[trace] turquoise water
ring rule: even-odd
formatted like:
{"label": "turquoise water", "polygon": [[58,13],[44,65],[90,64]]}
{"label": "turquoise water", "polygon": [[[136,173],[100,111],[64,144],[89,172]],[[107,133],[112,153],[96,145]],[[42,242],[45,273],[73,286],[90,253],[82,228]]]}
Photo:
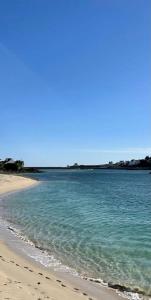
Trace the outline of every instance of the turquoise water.
{"label": "turquoise water", "polygon": [[135,289],[137,288],[147,295],[151,295],[151,176],[148,171],[114,171],[110,170],[74,171],[51,171],[39,174],[32,175],[41,180],[40,185],[28,190],[7,196],[1,204],[1,211],[6,219],[12,223],[18,225],[23,233],[38,246],[46,249],[64,264],[74,269],[80,273],[88,277],[100,278],[106,281]]}

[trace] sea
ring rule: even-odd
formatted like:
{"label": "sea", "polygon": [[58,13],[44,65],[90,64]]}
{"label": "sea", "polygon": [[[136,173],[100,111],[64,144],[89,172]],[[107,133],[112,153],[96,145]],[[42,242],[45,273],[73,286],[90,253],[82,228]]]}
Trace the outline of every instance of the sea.
{"label": "sea", "polygon": [[34,245],[35,249],[40,249],[45,256],[43,259],[39,257],[41,263],[45,264],[45,266],[66,271],[89,280],[97,280],[109,286],[114,286],[121,291],[126,291],[129,295],[134,294],[138,296],[134,299],[144,299],[151,297],[151,175],[149,171],[123,170],[43,170],[42,173],[30,174],[30,177],[37,179],[39,184],[31,188],[7,195],[1,197],[0,206],[0,212],[1,220],[6,221],[7,227]]}

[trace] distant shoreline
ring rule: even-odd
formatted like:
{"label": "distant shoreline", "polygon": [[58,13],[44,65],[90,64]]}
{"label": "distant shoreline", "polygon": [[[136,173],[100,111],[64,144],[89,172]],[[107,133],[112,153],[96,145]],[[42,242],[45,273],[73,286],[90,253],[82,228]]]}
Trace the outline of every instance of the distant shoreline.
{"label": "distant shoreline", "polygon": [[[77,167],[72,167],[74,166],[68,167],[54,167],[56,166],[52,167],[35,167],[36,169],[41,171],[42,170],[50,170],[48,169],[53,170],[93,170],[91,169],[96,170],[105,170],[103,169],[108,170],[151,170],[151,167],[145,167],[147,168],[139,167],[103,167],[91,165],[80,165]],[[26,166],[25,169],[26,171]]]}
{"label": "distant shoreline", "polygon": [[0,160],[0,173],[5,174],[11,174],[38,173],[43,171],[44,170],[90,170],[88,169],[95,170],[100,170],[104,169],[115,170],[151,170],[151,157],[149,156],[144,157],[146,158],[141,159],[121,160],[117,162],[109,161],[108,163],[100,164],[84,164],[74,163],[73,165],[61,166],[31,166],[25,167],[24,165],[24,161],[20,160],[16,160],[16,161],[11,158],[7,158],[4,160]]}

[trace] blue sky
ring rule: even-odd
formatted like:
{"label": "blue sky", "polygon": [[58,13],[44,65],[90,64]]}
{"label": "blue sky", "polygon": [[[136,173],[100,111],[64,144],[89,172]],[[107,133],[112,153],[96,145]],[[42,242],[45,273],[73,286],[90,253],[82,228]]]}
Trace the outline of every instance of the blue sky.
{"label": "blue sky", "polygon": [[144,0],[56,0],[0,0],[0,142],[0,158],[11,157],[25,160],[26,165],[37,165],[41,166],[52,165],[65,165],[75,163],[102,163],[107,161],[142,157],[148,154],[151,155],[151,122],[150,118],[151,106],[151,45],[150,41],[151,27],[151,0]]}

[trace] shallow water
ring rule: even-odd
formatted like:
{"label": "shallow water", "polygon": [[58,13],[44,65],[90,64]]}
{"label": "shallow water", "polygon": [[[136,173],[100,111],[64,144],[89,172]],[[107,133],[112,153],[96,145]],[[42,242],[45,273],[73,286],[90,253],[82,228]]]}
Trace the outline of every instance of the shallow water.
{"label": "shallow water", "polygon": [[151,293],[151,176],[148,171],[98,170],[70,171],[52,171],[31,175],[43,181],[39,185],[31,189],[13,194],[6,197],[0,204],[0,211],[7,220],[20,228],[23,234],[33,241],[36,245],[45,249],[63,264],[68,266],[85,276],[104,279],[106,282],[110,282],[133,288],[137,288],[144,293],[150,295]]}

